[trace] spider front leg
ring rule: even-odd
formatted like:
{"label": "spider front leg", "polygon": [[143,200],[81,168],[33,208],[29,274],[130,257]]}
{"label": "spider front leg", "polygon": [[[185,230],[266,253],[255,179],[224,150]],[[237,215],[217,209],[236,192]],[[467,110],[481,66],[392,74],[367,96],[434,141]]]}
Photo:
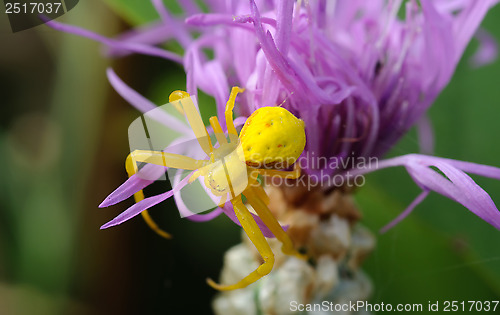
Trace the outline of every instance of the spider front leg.
{"label": "spider front leg", "polygon": [[206,128],[203,122],[199,112],[194,104],[193,100],[187,92],[181,91],[175,91],[170,94],[169,98],[169,102],[180,112],[185,114],[188,120],[190,126],[201,147],[206,154],[209,155],[213,152],[213,146],[211,142],[210,137]]}
{"label": "spider front leg", "polygon": [[223,145],[227,144],[227,138],[226,138],[224,133],[216,116],[212,116],[209,121],[211,126],[212,126],[214,132],[218,143],[219,143],[219,146],[223,146]]}
{"label": "spider front leg", "polygon": [[[181,168],[188,167],[184,169],[196,169],[204,165],[204,161],[195,160],[181,155],[171,154],[159,151],[136,150],[128,155],[126,161],[126,170],[129,177],[137,173],[138,169],[137,168],[136,162],[145,162],[158,165],[170,167]],[[151,229],[159,235],[165,238],[169,239],[173,236],[159,228],[149,214],[149,213],[146,209],[140,213],[144,220]],[[144,199],[144,194],[142,189],[134,194],[134,201],[137,203]]]}
{"label": "spider front leg", "polygon": [[233,87],[231,91],[229,99],[226,104],[225,115],[226,122],[227,128],[229,134],[232,135],[238,136],[238,134],[234,125],[233,118],[233,113],[234,105],[236,98],[237,94],[242,92],[245,90],[238,87]]}
{"label": "spider front leg", "polygon": [[251,241],[258,250],[264,261],[264,263],[247,276],[235,284],[231,285],[222,285],[215,283],[212,279],[207,279],[208,284],[215,289],[225,291],[243,288],[253,283],[269,273],[272,269],[274,264],[274,255],[267,241],[249,211],[243,203],[240,195],[231,200],[235,213],[245,232]]}

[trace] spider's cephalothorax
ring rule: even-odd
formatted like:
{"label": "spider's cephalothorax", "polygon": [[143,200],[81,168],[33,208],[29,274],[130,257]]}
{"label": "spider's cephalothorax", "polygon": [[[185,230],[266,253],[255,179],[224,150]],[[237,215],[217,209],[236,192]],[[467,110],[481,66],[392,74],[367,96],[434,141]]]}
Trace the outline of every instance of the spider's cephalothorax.
{"label": "spider's cephalothorax", "polygon": [[242,192],[246,187],[248,183],[248,172],[241,144],[238,137],[234,136],[229,140],[233,142],[226,143],[215,149],[212,156],[214,161],[209,165],[198,171],[196,175],[200,175],[204,176],[204,183],[211,191],[215,196],[227,196],[229,193],[229,198],[233,197]]}
{"label": "spider's cephalothorax", "polygon": [[[266,275],[272,270],[274,263],[274,254],[250,212],[242,200],[242,196],[246,197],[248,203],[277,239],[283,243],[282,251],[287,254],[303,258],[294,248],[291,240],[268,208],[269,198],[257,179],[259,175],[292,179],[300,177],[300,169],[295,162],[305,147],[305,140],[304,122],[282,107],[264,107],[257,110],[248,118],[239,136],[233,121],[233,109],[237,94],[243,90],[234,86],[226,106],[225,117],[227,128],[227,136],[223,131],[216,117],[211,117],[210,122],[219,146],[214,146],[199,113],[188,94],[182,91],[176,91],[171,94],[170,101],[179,111],[185,114],[202,149],[207,155],[207,160],[197,160],[180,155],[158,151],[137,150],[131,153],[127,160],[127,170],[130,177],[137,172],[136,162],[141,162],[194,171],[190,181],[202,176],[204,185],[216,196],[220,197],[219,206],[223,206],[228,201],[232,204],[235,214],[244,230],[261,255],[264,263],[251,273],[234,285],[220,285],[208,279],[210,285],[219,290],[231,290],[245,287]],[[160,230],[148,215],[147,211],[143,211],[142,215],[153,229],[165,237],[169,235]],[[141,190],[134,195],[137,202],[145,198]],[[279,170],[295,164],[294,170],[290,171]]]}

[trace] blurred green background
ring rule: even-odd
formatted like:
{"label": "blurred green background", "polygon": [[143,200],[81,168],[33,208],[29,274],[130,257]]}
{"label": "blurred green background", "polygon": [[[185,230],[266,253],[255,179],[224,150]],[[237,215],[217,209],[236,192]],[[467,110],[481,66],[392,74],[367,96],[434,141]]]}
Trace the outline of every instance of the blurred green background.
{"label": "blurred green background", "polygon": [[[195,223],[180,218],[171,200],[154,207],[150,214],[175,237],[170,241],[158,238],[139,218],[102,232],[99,227],[132,204],[131,199],[107,209],[97,209],[98,204],[126,179],[124,161],[128,152],[127,127],[139,114],[112,90],[105,76],[105,67],[112,66],[125,82],[158,104],[166,104],[170,90],[185,88],[185,76],[182,68],[166,61],[144,56],[130,56],[112,61],[103,56],[101,46],[89,40],[57,32],[45,26],[12,34],[5,14],[0,14],[0,184],[0,314],[173,314],[186,313],[211,314],[210,302],[215,292],[205,284],[205,277],[217,278],[225,250],[239,242],[240,229],[224,216],[210,222]],[[376,288],[371,302],[398,303],[423,303],[448,300],[499,300],[500,294],[500,233],[461,206],[441,196],[433,194],[409,217],[389,232],[378,236],[377,248],[364,265]],[[472,69],[467,62],[477,44],[473,41],[450,84],[430,110],[436,136],[436,155],[492,165],[500,166],[499,125],[496,120],[500,117],[499,61],[480,69]],[[376,231],[400,213],[420,191],[401,167],[368,175],[366,186],[357,193],[357,201],[364,214],[363,224]],[[59,20],[111,36],[134,25],[145,23],[157,17],[149,1],[124,0],[85,0]],[[418,151],[416,133],[412,130],[389,155],[399,155]],[[500,6],[491,11],[482,25],[500,40]],[[500,204],[500,181],[474,177],[481,186]],[[214,101],[206,97],[201,102],[204,117],[214,111]],[[157,183],[146,192],[153,193],[167,190],[166,183]]]}

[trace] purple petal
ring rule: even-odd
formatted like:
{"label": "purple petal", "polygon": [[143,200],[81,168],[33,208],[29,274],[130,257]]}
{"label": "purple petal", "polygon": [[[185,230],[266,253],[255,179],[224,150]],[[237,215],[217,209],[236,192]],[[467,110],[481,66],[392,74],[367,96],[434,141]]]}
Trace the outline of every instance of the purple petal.
{"label": "purple petal", "polygon": [[150,180],[146,180],[141,178],[137,175],[133,175],[108,196],[105,199],[98,207],[101,208],[108,207],[124,200],[153,183],[154,181]]}
{"label": "purple petal", "polygon": [[[230,32],[230,41],[235,44],[230,46],[231,59],[233,57],[233,63],[236,65],[235,69],[238,81],[243,83],[241,87],[249,87],[248,84],[249,79],[254,71],[256,67],[258,48],[255,38],[253,27],[251,25],[239,24],[250,27],[251,31],[235,29]],[[249,93],[245,93],[243,96],[250,100]]]}
{"label": "purple petal", "polygon": [[[206,13],[189,16],[184,22],[188,25],[199,27],[203,27],[221,25],[240,28],[245,30],[254,32],[254,27],[245,24],[255,21],[252,17],[247,15],[241,16],[235,16],[232,14]],[[261,17],[261,23],[276,27],[277,25],[276,21],[277,20],[265,17]]]}
{"label": "purple petal", "polygon": [[462,170],[466,172],[486,177],[495,179],[500,180],[500,168],[491,166],[474,163],[449,159],[439,158],[435,160],[442,161]]}
{"label": "purple petal", "polygon": [[130,207],[112,220],[100,227],[100,229],[105,229],[114,226],[118,225],[136,216],[145,210],[169,198],[173,195],[173,190],[154,196],[146,198],[137,203]]}
{"label": "purple petal", "polygon": [[127,180],[110,194],[105,199],[99,206],[101,208],[110,206],[120,202],[132,196],[132,195],[148,186],[165,174],[167,168],[163,166],[151,164],[147,164],[140,170],[139,174],[135,174],[127,179]]}
{"label": "purple petal", "polygon": [[170,15],[167,10],[162,0],[153,0],[151,1],[155,9],[160,16],[163,21],[170,21]]}
{"label": "purple petal", "polygon": [[500,213],[489,195],[466,174],[463,172],[445,163],[436,163],[436,165],[453,183],[457,189],[453,191],[455,200],[465,206],[472,212],[496,228],[500,230]]}
{"label": "purple petal", "polygon": [[283,55],[287,55],[290,42],[291,33],[292,29],[292,19],[293,15],[294,1],[284,0],[279,0],[277,7],[277,15],[276,19],[277,23],[276,36],[276,44],[277,48]]}
{"label": "purple petal", "polygon": [[249,30],[253,29],[249,26],[241,23],[238,23],[232,15],[228,14],[206,13],[208,14],[199,14],[188,17],[185,21],[185,23],[192,26],[203,27],[219,25],[225,25],[244,28]]}
{"label": "purple petal", "polygon": [[160,16],[163,22],[163,24],[169,27],[174,30],[172,35],[178,40],[181,45],[185,48],[191,43],[192,39],[191,35],[189,33],[184,24],[181,24],[174,20],[169,13],[162,0],[152,0],[153,5]]}
{"label": "purple petal", "polygon": [[248,117],[236,117],[238,118],[234,119],[234,123],[235,127],[241,126],[242,125],[246,122],[247,118]]}
{"label": "purple petal", "polygon": [[303,81],[291,67],[286,59],[278,50],[271,36],[270,32],[265,32],[261,22],[260,14],[254,1],[252,0],[251,3],[251,8],[256,35],[260,42],[263,51],[267,58],[267,60],[275,72],[281,82],[289,91],[293,91],[297,97],[305,101],[309,99],[312,96],[306,92]]}
{"label": "purple petal", "polygon": [[[148,25],[127,31],[114,38],[115,41],[124,42],[130,42],[139,44],[143,44],[149,46],[153,46],[166,41],[172,39],[173,35],[172,29],[171,25],[166,25],[161,22],[154,22]],[[121,49],[117,49],[113,47],[108,47],[108,51],[105,53],[109,56],[114,57],[122,57],[131,54],[132,52],[128,50]]]}
{"label": "purple petal", "polygon": [[195,222],[204,222],[212,220],[217,217],[221,214],[223,213],[222,209],[218,207],[219,208],[217,208],[206,214],[193,214],[186,217],[188,219]]}
{"label": "purple petal", "polygon": [[449,81],[456,65],[451,57],[456,55],[456,51],[453,38],[452,29],[452,23],[451,19],[438,13],[433,2],[429,0],[422,0],[421,3],[425,21],[423,24],[424,29],[425,51],[422,62],[428,74],[423,80],[425,85],[440,91]]}
{"label": "purple petal", "polygon": [[[132,89],[121,80],[111,68],[108,68],[107,71],[108,80],[116,91],[128,102],[137,109],[143,113],[147,113],[149,111],[157,108],[157,106],[147,99]],[[173,116],[169,115],[164,111],[160,111],[159,113],[152,118],[174,130],[182,133],[189,134],[191,132],[188,126],[177,119]]]}
{"label": "purple petal", "polygon": [[[435,157],[415,154],[411,154],[390,159],[378,162],[376,165],[370,165],[362,169],[354,169],[349,171],[350,176],[366,174],[384,168],[398,166],[405,166],[411,176],[418,185],[426,190],[432,190],[461,204],[478,216],[496,228],[500,230],[500,213],[489,195],[470,178],[464,171],[493,178],[500,179],[500,168],[482,165],[473,163]],[[432,166],[436,167],[446,175],[447,179],[430,167]]]}
{"label": "purple petal", "polygon": [[[202,62],[205,58],[202,49],[208,47],[212,47],[214,43],[220,40],[220,36],[202,36],[192,43],[186,52],[185,64],[187,79],[187,92],[191,94],[196,93],[198,87],[204,92],[215,97],[217,108],[218,117],[224,117],[225,105],[229,96],[229,84],[223,66],[219,60],[213,60],[203,63]],[[222,128],[225,128],[225,120],[220,120]]]}
{"label": "purple petal", "polygon": [[195,1],[191,0],[181,0],[183,1],[178,1],[178,2],[181,6],[186,14],[186,15],[190,16],[189,15],[197,14],[201,11],[198,5]]}
{"label": "purple petal", "polygon": [[114,50],[127,50],[131,52],[147,55],[158,57],[173,61],[179,63],[183,63],[183,58],[176,54],[159,48],[138,43],[120,41],[108,38],[85,29],[74,26],[61,23],[52,20],[52,21],[45,22],[48,26],[56,30],[88,38],[103,44]]}
{"label": "purple petal", "polygon": [[398,217],[382,228],[380,229],[380,233],[385,233],[390,229],[400,222],[410,214],[418,204],[419,204],[426,198],[429,193],[429,191],[427,190],[423,190],[421,194],[418,195],[412,203],[408,206],[406,210],[401,213]]}
{"label": "purple petal", "polygon": [[493,37],[493,36],[483,29],[479,29],[475,36],[479,42],[479,46],[477,50],[473,56],[470,61],[473,67],[479,67],[490,64],[495,61],[498,55],[498,46],[497,42]]}
{"label": "purple petal", "polygon": [[459,15],[454,24],[456,43],[455,65],[457,64],[469,42],[479,27],[490,7],[496,4],[499,0],[483,0],[481,1],[470,1],[470,3]]}
{"label": "purple petal", "polygon": [[181,190],[188,182],[190,175],[185,178],[177,185],[171,190],[167,192],[154,196],[146,198],[137,203],[130,207],[115,218],[102,226],[101,229],[105,229],[114,226],[118,225],[136,216],[145,210],[171,197],[175,193]]}

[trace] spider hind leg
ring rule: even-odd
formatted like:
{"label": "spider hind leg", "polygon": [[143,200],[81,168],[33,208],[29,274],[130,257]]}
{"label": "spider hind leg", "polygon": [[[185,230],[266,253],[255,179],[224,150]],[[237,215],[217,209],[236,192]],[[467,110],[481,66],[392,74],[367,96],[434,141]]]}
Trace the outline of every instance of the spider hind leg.
{"label": "spider hind leg", "polygon": [[266,239],[247,208],[242,201],[241,196],[239,196],[230,201],[233,205],[235,213],[243,228],[249,238],[259,252],[265,262],[262,264],[255,270],[235,284],[229,285],[222,285],[215,283],[212,279],[207,279],[208,284],[215,289],[223,291],[233,290],[243,288],[255,282],[264,276],[270,273],[274,265],[274,255]]}
{"label": "spider hind leg", "polygon": [[267,206],[264,200],[260,198],[254,187],[250,187],[242,193],[247,199],[248,202],[253,208],[261,219],[271,231],[280,242],[282,242],[282,252],[288,255],[291,255],[302,259],[306,259],[308,257],[299,253],[294,247],[292,241],[288,235],[283,229],[280,224],[271,212]]}

